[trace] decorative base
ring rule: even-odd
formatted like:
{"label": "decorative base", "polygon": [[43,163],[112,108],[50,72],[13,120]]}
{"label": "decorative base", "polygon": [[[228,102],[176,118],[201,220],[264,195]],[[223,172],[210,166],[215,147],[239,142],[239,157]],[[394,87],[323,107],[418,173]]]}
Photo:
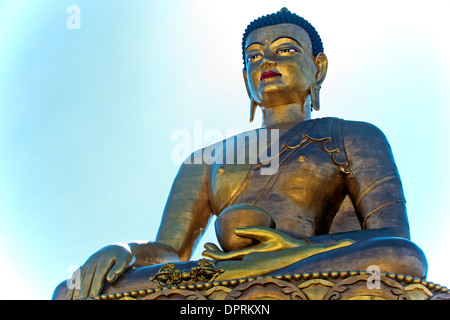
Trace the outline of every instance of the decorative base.
{"label": "decorative base", "polygon": [[96,300],[233,300],[365,300],[450,300],[450,295],[448,288],[421,279],[399,274],[381,272],[377,273],[369,273],[365,271],[327,271],[323,272],[302,273],[279,275],[271,275],[219,281],[201,282],[189,282],[182,284],[106,294],[88,298]]}

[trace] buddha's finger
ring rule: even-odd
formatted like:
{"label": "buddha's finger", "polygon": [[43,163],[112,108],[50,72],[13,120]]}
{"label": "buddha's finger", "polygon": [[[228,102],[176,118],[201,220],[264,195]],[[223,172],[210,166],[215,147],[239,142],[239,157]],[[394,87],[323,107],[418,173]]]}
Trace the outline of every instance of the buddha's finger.
{"label": "buddha's finger", "polygon": [[83,279],[82,282],[80,290],[76,291],[77,294],[74,295],[74,299],[80,299],[85,298],[88,296],[89,292],[95,272],[96,268],[97,268],[96,264],[89,264]]}
{"label": "buddha's finger", "polygon": [[81,267],[73,274],[71,281],[68,294],[67,293],[66,299],[69,300],[75,299],[79,296],[79,292],[81,288],[82,282],[87,270],[87,266],[86,265]]}
{"label": "buddha's finger", "polygon": [[80,273],[81,271],[79,267],[74,273],[71,278],[67,280],[67,286],[68,290],[66,296],[66,300],[72,300],[76,286],[79,285]]}
{"label": "buddha's finger", "polygon": [[215,250],[213,249],[207,249],[202,252],[202,256],[215,260],[225,260],[223,259],[227,256],[226,255],[224,252]]}
{"label": "buddha's finger", "polygon": [[204,247],[205,249],[215,251],[222,252],[222,251],[216,244],[208,242],[209,243],[205,243]]}
{"label": "buddha's finger", "polygon": [[202,255],[208,258],[210,258],[216,260],[239,260],[246,256],[248,254],[253,252],[245,249],[241,249],[243,250],[238,250],[227,252],[218,251],[212,250],[206,250],[202,252]]}
{"label": "buddha's finger", "polygon": [[215,260],[227,260],[228,254],[224,252],[220,251],[213,250],[207,249],[202,252],[202,256]]}
{"label": "buddha's finger", "polygon": [[97,267],[97,269],[93,278],[89,293],[89,296],[95,296],[100,294],[103,288],[107,273],[109,272],[114,263],[114,260],[111,260],[109,263],[101,267]]}
{"label": "buddha's finger", "polygon": [[241,237],[250,238],[263,242],[270,240],[276,237],[280,236],[280,233],[274,229],[270,228],[263,227],[257,226],[250,226],[248,227],[243,227],[237,228],[234,230],[236,235],[240,236]]}
{"label": "buddha's finger", "polygon": [[203,251],[202,251],[201,255],[204,257],[212,259],[217,259],[216,256],[216,254],[218,251],[211,249],[207,249]]}
{"label": "buddha's finger", "polygon": [[66,296],[66,300],[72,300],[73,298],[75,284],[75,280],[73,276],[71,277],[73,278],[69,278],[71,279],[67,281],[67,285],[68,289]]}
{"label": "buddha's finger", "polygon": [[113,265],[110,269],[106,277],[106,280],[110,283],[112,283],[117,280],[118,277],[124,273],[127,268],[128,268],[132,260],[132,258],[128,258],[122,259],[116,258],[118,259],[113,260]]}

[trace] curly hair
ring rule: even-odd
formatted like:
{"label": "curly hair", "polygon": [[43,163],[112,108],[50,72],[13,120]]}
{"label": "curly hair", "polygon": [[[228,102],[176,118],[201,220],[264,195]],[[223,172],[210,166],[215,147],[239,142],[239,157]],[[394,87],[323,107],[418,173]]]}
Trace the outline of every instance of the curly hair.
{"label": "curly hair", "polygon": [[253,31],[260,28],[268,26],[276,25],[284,23],[289,23],[297,25],[304,29],[308,34],[312,44],[312,50],[314,56],[324,51],[322,41],[317,31],[308,21],[294,13],[291,13],[287,8],[283,7],[280,11],[260,17],[252,21],[247,27],[244,33],[242,41],[242,52],[244,63],[244,69],[246,64],[245,53],[245,43],[249,34]]}

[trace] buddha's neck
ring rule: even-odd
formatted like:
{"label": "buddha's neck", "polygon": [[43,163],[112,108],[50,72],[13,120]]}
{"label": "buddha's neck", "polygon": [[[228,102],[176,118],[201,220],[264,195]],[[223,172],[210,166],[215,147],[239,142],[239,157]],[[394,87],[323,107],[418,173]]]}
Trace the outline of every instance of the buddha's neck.
{"label": "buddha's neck", "polygon": [[263,117],[263,127],[269,128],[273,127],[277,127],[282,125],[291,123],[293,124],[309,120],[311,119],[311,112],[309,103],[305,102],[306,103],[297,103],[277,106],[273,107],[262,107]]}

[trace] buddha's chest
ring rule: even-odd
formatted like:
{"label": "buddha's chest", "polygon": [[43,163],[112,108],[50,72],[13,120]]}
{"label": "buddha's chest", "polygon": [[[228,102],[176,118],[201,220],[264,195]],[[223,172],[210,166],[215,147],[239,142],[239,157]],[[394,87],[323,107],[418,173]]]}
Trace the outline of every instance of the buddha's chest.
{"label": "buddha's chest", "polygon": [[304,140],[303,145],[299,144],[296,148],[280,148],[280,154],[271,158],[264,165],[252,163],[246,158],[244,163],[227,163],[211,165],[209,175],[209,197],[214,213],[219,214],[225,208],[232,204],[249,203],[260,205],[270,212],[277,208],[276,212],[301,212],[322,210],[326,205],[326,201],[333,201],[336,193],[342,192],[344,180],[340,164],[334,160],[333,154],[324,147],[323,141]]}

